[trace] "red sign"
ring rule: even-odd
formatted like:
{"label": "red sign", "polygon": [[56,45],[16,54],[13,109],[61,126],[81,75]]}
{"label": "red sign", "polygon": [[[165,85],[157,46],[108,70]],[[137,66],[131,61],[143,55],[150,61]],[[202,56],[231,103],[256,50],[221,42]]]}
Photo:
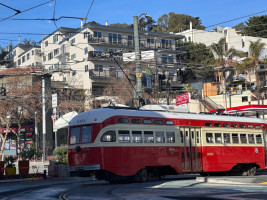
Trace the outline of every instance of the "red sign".
{"label": "red sign", "polygon": [[189,103],[189,99],[190,99],[189,93],[187,93],[182,95],[176,96],[176,106],[184,104]]}

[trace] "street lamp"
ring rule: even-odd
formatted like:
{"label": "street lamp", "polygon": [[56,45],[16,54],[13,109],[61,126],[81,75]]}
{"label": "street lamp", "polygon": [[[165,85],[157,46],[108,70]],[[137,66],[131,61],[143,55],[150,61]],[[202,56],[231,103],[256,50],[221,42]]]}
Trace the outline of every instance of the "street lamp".
{"label": "street lamp", "polygon": [[145,15],[146,18],[148,15],[144,13],[140,14],[142,15],[137,16],[133,16],[134,26],[134,34],[135,52],[135,56],[136,74],[136,96],[138,99],[138,104],[139,108],[141,106],[142,92],[141,75],[142,77],[141,68],[141,54],[139,45],[139,41],[138,24],[138,20],[141,16]]}

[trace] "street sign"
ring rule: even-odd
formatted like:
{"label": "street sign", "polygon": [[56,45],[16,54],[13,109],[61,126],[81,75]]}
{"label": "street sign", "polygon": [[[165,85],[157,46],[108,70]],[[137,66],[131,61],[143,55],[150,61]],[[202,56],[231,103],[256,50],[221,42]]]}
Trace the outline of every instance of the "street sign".
{"label": "street sign", "polygon": [[53,94],[52,95],[52,108],[56,108],[57,106],[57,93]]}
{"label": "street sign", "polygon": [[188,93],[182,95],[176,96],[176,106],[184,104],[189,103],[190,98],[190,94]]}
{"label": "street sign", "polygon": [[142,74],[143,73],[138,72],[140,73],[136,73],[136,78],[141,78]]}

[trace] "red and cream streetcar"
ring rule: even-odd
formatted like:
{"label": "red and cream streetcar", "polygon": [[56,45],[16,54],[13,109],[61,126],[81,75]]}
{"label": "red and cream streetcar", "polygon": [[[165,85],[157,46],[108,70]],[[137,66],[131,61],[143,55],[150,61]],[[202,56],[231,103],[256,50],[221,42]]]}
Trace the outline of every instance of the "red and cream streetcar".
{"label": "red and cream streetcar", "polygon": [[235,116],[168,112],[145,110],[136,110],[117,108],[103,108],[85,112],[78,115],[72,119],[69,125],[68,157],[69,161],[69,170],[72,172],[78,171],[83,172],[95,172],[97,178],[112,181],[127,179],[132,179],[143,182],[148,180],[151,177],[159,177],[163,175],[186,173],[199,173],[203,174],[214,173],[229,173],[239,175],[255,175],[258,169],[265,169],[267,164],[266,157],[267,152],[266,147],[267,136],[266,132],[267,122],[261,119]]}

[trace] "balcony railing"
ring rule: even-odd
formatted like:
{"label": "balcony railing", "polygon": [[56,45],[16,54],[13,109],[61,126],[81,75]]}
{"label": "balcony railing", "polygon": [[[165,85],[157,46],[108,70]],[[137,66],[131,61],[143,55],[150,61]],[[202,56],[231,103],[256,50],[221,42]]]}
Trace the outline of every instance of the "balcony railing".
{"label": "balcony railing", "polygon": [[[94,51],[89,51],[88,54],[88,59],[91,60],[113,60],[113,59],[110,55],[109,53],[106,53]],[[113,57],[117,60],[122,61],[123,59],[123,57],[118,55],[113,55]]]}
{"label": "balcony railing", "polygon": [[[115,46],[128,47],[134,47],[134,43],[133,40],[122,39],[105,37],[98,38],[94,37],[88,37],[88,43],[95,44],[99,44]],[[174,44],[167,44],[160,42],[162,41],[153,42],[153,43],[146,41],[146,39],[144,40],[140,40],[140,49],[146,49],[159,50],[176,51],[175,46]]]}
{"label": "balcony railing", "polygon": [[121,71],[105,70],[98,70],[100,71],[93,70],[89,70],[89,78],[93,78],[91,79],[96,78],[122,78],[123,76],[123,72]]}

